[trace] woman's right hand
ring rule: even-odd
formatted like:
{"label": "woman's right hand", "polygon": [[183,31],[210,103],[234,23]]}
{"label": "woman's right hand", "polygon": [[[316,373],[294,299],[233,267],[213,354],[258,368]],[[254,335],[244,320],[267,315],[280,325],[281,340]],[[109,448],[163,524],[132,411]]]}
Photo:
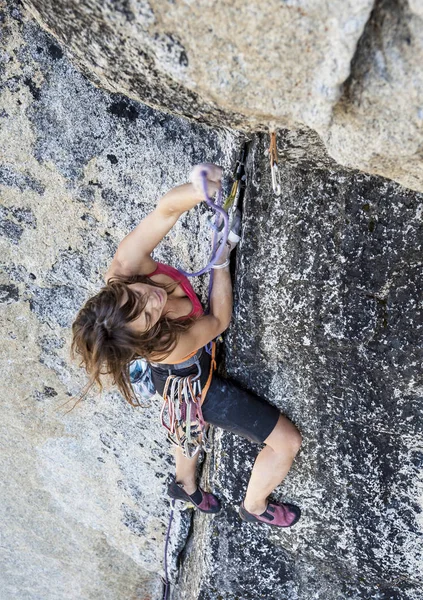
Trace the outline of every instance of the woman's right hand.
{"label": "woman's right hand", "polygon": [[202,174],[205,170],[207,178],[206,182],[207,184],[207,193],[210,198],[221,188],[221,182],[223,173],[223,169],[217,165],[210,163],[202,163],[194,166],[190,174],[190,180],[195,190],[200,194],[204,195],[203,175]]}

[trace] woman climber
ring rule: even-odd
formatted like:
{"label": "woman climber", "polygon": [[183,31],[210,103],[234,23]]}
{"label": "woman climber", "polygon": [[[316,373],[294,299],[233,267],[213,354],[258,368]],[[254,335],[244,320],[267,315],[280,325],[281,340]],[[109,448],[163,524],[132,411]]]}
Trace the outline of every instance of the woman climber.
{"label": "woman climber", "polygon": [[190,502],[202,512],[215,513],[220,510],[220,502],[216,496],[201,489],[196,482],[196,465],[199,452],[187,453],[188,442],[205,446],[207,423],[222,428],[265,446],[257,456],[239,513],[244,521],[281,527],[293,526],[300,517],[300,509],[291,504],[268,501],[268,495],[283,481],[301,445],[301,436],[294,424],[263,399],[214,374],[214,359],[205,347],[229,327],[232,313],[232,288],[229,267],[229,255],[239,239],[239,220],[234,227],[214,267],[214,275],[209,314],[204,314],[202,307],[188,279],[174,268],[157,262],[150,255],[184,212],[202,202],[205,188],[209,197],[221,189],[222,168],[205,162],[193,168],[190,183],[178,186],[165,194],[151,213],[121,242],[105,276],[106,284],[98,294],[88,300],[77,316],[73,326],[72,353],[79,356],[90,377],[89,385],[98,384],[102,388],[102,375],[110,375],[128,402],[134,405],[134,393],[130,382],[129,366],[140,357],[149,361],[155,388],[165,399],[163,418],[176,441],[176,477],[167,488],[170,497]]}

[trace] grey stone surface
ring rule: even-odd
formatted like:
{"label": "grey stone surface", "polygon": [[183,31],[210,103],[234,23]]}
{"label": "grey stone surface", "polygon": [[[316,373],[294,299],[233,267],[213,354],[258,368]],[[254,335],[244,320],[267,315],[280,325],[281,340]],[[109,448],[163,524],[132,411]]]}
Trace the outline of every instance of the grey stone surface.
{"label": "grey stone surface", "polygon": [[[303,518],[292,530],[279,532],[240,523],[235,513],[245,493],[249,472],[259,448],[226,432],[217,432],[210,474],[213,489],[225,500],[226,511],[208,522],[196,515],[193,528],[199,530],[185,557],[181,581],[174,598],[187,600],[312,599],[420,599],[423,569],[422,554],[422,353],[421,254],[423,197],[387,180],[328,167],[298,166],[298,156],[284,167],[282,197],[273,198],[263,154],[267,139],[257,135],[247,167],[251,177],[244,208],[243,234],[238,253],[234,318],[225,345],[227,374],[276,405],[298,425],[304,437],[303,449],[276,497],[302,506]],[[288,155],[290,139],[285,140]]]}
{"label": "grey stone surface", "polygon": [[[221,496],[225,509],[214,518],[177,511],[170,552],[173,600],[421,600],[423,568],[421,376],[422,316],[421,280],[422,196],[388,180],[338,166],[315,131],[306,128],[280,131],[279,146],[283,161],[281,198],[272,194],[266,154],[268,136],[255,135],[249,153],[242,239],[237,252],[234,317],[221,352],[221,370],[280,407],[299,426],[305,439],[301,452],[277,497],[299,503],[304,517],[292,530],[280,532],[241,523],[236,515],[258,447],[219,430],[214,430],[214,451],[204,464],[201,481]],[[67,51],[33,21],[17,2],[0,3],[1,24],[0,169],[2,274],[0,279],[2,390],[0,518],[2,522],[0,585],[3,600],[161,599],[162,549],[169,511],[162,494],[174,464],[158,421],[159,405],[135,411],[114,391],[92,396],[67,413],[85,382],[84,373],[69,361],[70,324],[81,303],[101,287],[101,278],[120,240],[170,187],[185,182],[192,165],[205,160],[221,164],[228,175],[241,140],[239,132],[209,127],[156,111],[124,96],[98,90],[67,60]],[[201,206],[183,217],[155,254],[160,260],[194,269],[203,265],[208,253],[207,211]],[[197,292],[205,299],[207,279],[193,281]]]}
{"label": "grey stone surface", "polygon": [[423,60],[423,26],[421,2],[408,2],[404,0],[378,0],[357,47],[351,66],[351,73],[342,89],[342,95],[333,110],[331,125],[322,135],[329,153],[340,163],[384,176],[400,182],[407,187],[422,191],[423,104],[423,73],[420,66]]}
{"label": "grey stone surface", "polygon": [[311,129],[319,134],[330,155],[341,164],[393,179],[412,189],[423,191],[422,149],[423,92],[422,65],[423,59],[423,12],[420,0],[341,0],[329,2],[313,0],[196,1],[123,0],[118,2],[94,0],[23,0],[38,21],[61,41],[71,57],[95,84],[144,102],[153,107],[219,126],[224,125],[244,131],[262,131],[269,128]]}
{"label": "grey stone surface", "polygon": [[[150,409],[133,409],[115,391],[92,396],[69,412],[86,381],[83,371],[69,361],[70,324],[84,300],[101,288],[102,276],[120,240],[151,209],[162,194],[175,185],[185,182],[192,164],[208,159],[229,167],[236,135],[175,119],[122,97],[98,90],[73,68],[56,42],[33,22],[18,3],[1,4],[0,183],[1,206],[0,221],[2,268],[0,280],[2,388],[0,517],[2,524],[0,591],[1,600],[161,599],[163,546],[168,519],[168,502],[163,496],[167,476],[173,472],[173,458],[158,421],[159,401]],[[165,261],[175,257],[189,269],[205,259],[208,249],[195,258],[189,227],[208,236],[205,212],[195,211],[180,222],[157,254]],[[176,514],[170,550],[170,570],[176,578],[177,558],[190,529],[190,511]],[[201,294],[206,282],[197,282]]]}

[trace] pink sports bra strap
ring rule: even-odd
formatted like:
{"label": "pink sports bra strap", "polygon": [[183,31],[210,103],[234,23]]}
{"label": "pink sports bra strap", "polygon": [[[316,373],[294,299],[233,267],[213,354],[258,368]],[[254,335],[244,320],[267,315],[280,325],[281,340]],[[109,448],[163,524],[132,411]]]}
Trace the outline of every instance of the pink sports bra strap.
{"label": "pink sports bra strap", "polygon": [[200,316],[204,314],[203,308],[198,298],[187,277],[181,273],[175,268],[165,264],[158,262],[157,267],[155,271],[146,276],[149,277],[160,274],[167,275],[180,284],[189,299],[191,300],[193,308],[190,314],[183,318],[189,318],[193,316]]}

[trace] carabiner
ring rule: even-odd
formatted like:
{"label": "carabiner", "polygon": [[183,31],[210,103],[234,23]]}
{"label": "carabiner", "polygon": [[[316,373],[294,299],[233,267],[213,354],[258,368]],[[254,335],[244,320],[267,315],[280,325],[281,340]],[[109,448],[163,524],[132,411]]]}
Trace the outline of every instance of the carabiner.
{"label": "carabiner", "polygon": [[277,163],[273,163],[275,164],[271,167],[272,183],[273,190],[276,196],[280,196],[281,192],[280,174],[279,172]]}
{"label": "carabiner", "polygon": [[223,209],[227,212],[232,216],[234,215],[237,208],[239,197],[238,192],[240,188],[240,183],[245,174],[245,166],[247,151],[248,142],[244,141],[241,148],[232,177],[234,181],[231,190],[230,194],[223,204]]}

